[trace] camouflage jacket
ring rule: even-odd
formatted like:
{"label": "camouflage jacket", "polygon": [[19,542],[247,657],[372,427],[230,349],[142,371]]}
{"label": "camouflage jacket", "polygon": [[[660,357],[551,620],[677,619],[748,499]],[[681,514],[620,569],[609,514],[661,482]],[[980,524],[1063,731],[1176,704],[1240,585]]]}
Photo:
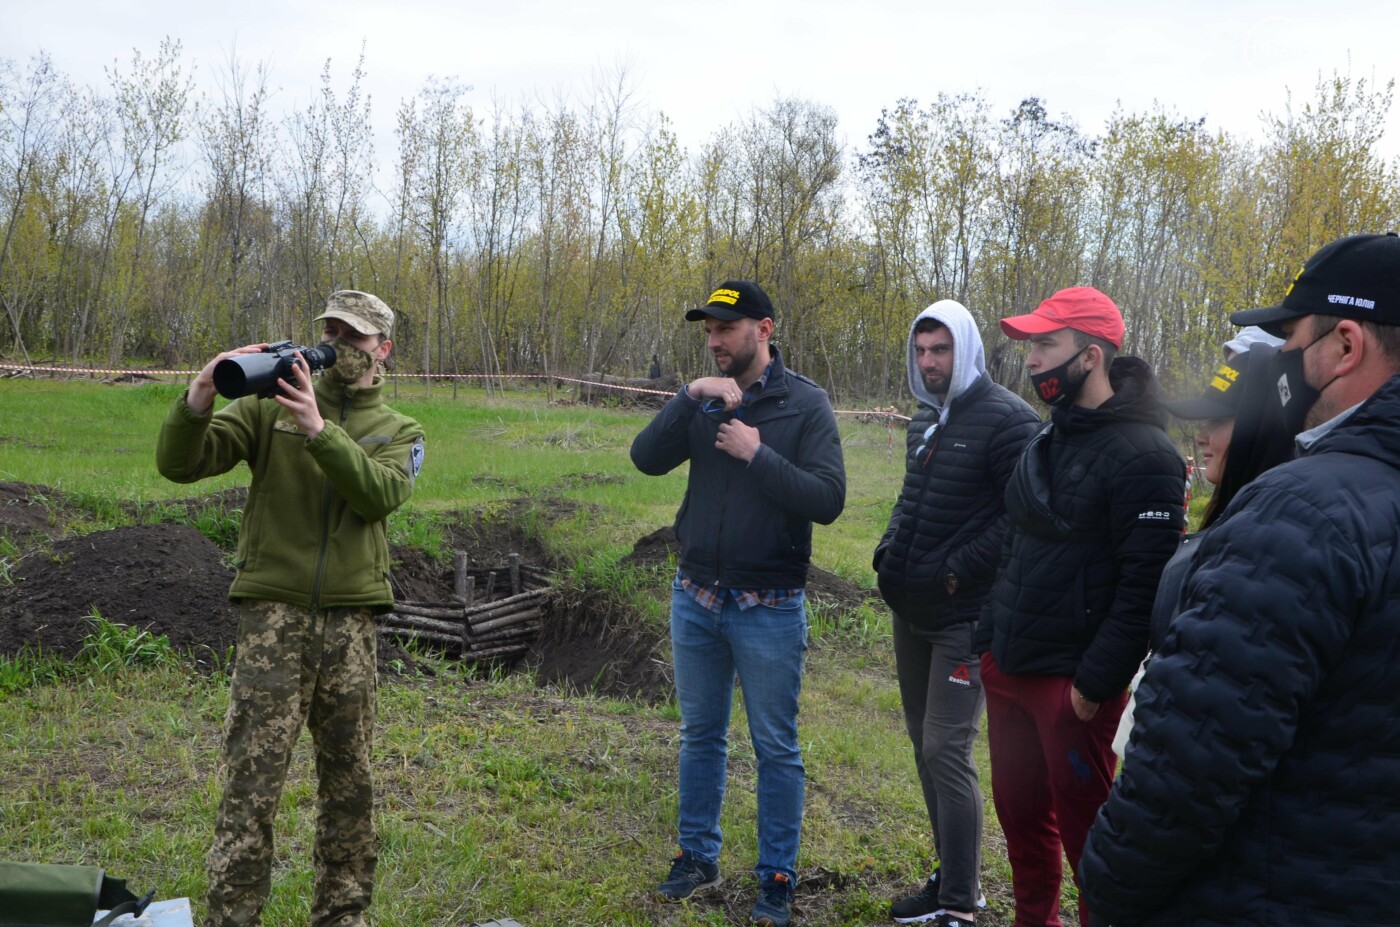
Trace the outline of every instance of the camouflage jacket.
{"label": "camouflage jacket", "polygon": [[288,412],[273,400],[244,396],[214,414],[195,414],[182,396],[166,416],[158,441],[157,467],[170,480],[185,484],[228,471],[244,460],[253,472],[239,538],[235,578],[229,598],[279,601],[310,608],[393,605],[385,518],[408,499],[423,459],[424,437],[418,422],[382,404],[382,378],[369,387],[346,387],[323,375],[314,386],[325,427],[315,439],[308,441]]}

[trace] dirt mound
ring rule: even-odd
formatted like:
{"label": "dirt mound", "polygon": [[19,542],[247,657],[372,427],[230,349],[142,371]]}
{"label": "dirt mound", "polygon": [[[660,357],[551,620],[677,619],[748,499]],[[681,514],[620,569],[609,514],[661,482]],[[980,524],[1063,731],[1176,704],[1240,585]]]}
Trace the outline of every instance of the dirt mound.
{"label": "dirt mound", "polygon": [[11,482],[0,482],[0,536],[7,536],[16,544],[22,547],[37,537],[51,537],[61,529],[50,510],[61,506],[62,493],[45,486]]}
{"label": "dirt mound", "polygon": [[14,653],[27,644],[48,654],[71,657],[80,650],[83,638],[92,631],[90,616],[95,609],[107,620],[167,636],[175,648],[192,653],[198,662],[209,667],[225,658],[236,637],[237,609],[226,597],[234,572],[224,564],[224,554],[194,528],[174,525],[155,525],[116,529],[53,542],[49,550],[34,550],[19,560],[11,570],[15,585],[0,592],[0,653]]}
{"label": "dirt mound", "polygon": [[[814,598],[823,604],[842,610],[857,608],[871,596],[866,591],[834,574],[815,566],[810,566],[806,590],[809,597]],[[666,566],[679,556],[679,544],[672,527],[664,527],[648,534],[636,541],[632,552],[624,557],[622,562],[637,566]]]}
{"label": "dirt mound", "polygon": [[[237,637],[238,608],[226,599],[233,576],[229,554],[192,527],[166,524],[122,528],[54,541],[69,513],[60,494],[43,487],[0,483],[0,525],[18,545],[33,545],[9,570],[14,585],[0,588],[0,654],[14,654],[27,645],[48,654],[73,657],[94,627],[89,617],[95,609],[108,620],[166,636],[177,650],[188,652],[205,669],[224,665]],[[562,590],[552,601],[545,630],[525,658],[545,684],[659,701],[670,694],[670,676],[659,653],[660,631],[632,628],[642,622],[622,620],[597,601],[578,601]],[[510,553],[519,553],[524,564],[548,569],[556,566],[530,531],[576,513],[580,504],[557,498],[516,499],[497,506],[449,515],[444,524],[446,549],[466,552],[470,568],[503,568]],[[453,566],[416,548],[393,546],[391,584],[397,599],[448,603],[454,591]],[[162,514],[183,510],[188,517],[207,508],[242,509],[247,491],[232,491],[160,504]],[[390,639],[379,639],[380,671],[429,670]]]}
{"label": "dirt mound", "polygon": [[[226,597],[234,576],[226,553],[191,526],[160,524],[121,528],[50,542],[45,547],[32,549],[11,567],[12,586],[0,588],[0,654],[14,654],[27,646],[46,654],[70,658],[80,652],[84,638],[94,630],[90,617],[95,609],[106,620],[166,636],[174,649],[190,654],[198,668],[208,670],[227,665],[237,637],[238,607]],[[415,667],[413,659],[391,640],[379,642],[380,668],[387,671]],[[241,504],[241,491],[191,501],[196,505],[215,505],[221,500]]]}

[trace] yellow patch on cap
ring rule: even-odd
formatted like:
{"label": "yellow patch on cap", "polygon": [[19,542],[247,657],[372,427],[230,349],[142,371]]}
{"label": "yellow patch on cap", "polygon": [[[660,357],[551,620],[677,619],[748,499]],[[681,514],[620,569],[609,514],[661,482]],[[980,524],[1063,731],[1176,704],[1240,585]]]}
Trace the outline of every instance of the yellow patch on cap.
{"label": "yellow patch on cap", "polygon": [[1239,371],[1228,365],[1222,365],[1217,371],[1209,386],[1223,393],[1227,392],[1236,381],[1239,375]]}
{"label": "yellow patch on cap", "polygon": [[721,288],[713,292],[708,299],[707,304],[712,304],[718,302],[730,305],[735,305],[739,299],[741,294],[734,290]]}
{"label": "yellow patch on cap", "polygon": [[1297,281],[1303,274],[1306,269],[1306,265],[1300,269],[1291,282],[1285,292],[1285,296],[1290,295],[1295,286]]}

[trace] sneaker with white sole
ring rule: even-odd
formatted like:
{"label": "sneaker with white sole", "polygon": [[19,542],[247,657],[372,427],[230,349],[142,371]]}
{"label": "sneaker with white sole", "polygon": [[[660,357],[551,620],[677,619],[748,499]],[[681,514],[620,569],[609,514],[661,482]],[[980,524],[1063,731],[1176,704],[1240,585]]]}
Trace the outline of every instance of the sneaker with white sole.
{"label": "sneaker with white sole", "polygon": [[[933,873],[919,890],[892,903],[890,909],[890,916],[899,923],[918,923],[931,922],[943,915],[946,910],[939,904],[939,870],[935,869]],[[987,902],[979,887],[979,893],[976,905],[979,909],[986,907]]]}

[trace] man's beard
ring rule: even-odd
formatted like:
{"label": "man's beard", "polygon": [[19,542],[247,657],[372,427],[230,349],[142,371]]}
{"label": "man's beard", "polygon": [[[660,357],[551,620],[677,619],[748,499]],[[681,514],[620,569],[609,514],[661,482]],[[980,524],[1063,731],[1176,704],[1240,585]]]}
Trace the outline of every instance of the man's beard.
{"label": "man's beard", "polygon": [[941,374],[922,375],[923,383],[926,390],[935,395],[943,395],[947,393],[949,388],[949,378]]}
{"label": "man's beard", "polygon": [[757,339],[752,337],[738,349],[730,354],[727,368],[716,356],[716,364],[721,374],[731,377],[735,377],[748,370],[755,360],[757,353]]}

